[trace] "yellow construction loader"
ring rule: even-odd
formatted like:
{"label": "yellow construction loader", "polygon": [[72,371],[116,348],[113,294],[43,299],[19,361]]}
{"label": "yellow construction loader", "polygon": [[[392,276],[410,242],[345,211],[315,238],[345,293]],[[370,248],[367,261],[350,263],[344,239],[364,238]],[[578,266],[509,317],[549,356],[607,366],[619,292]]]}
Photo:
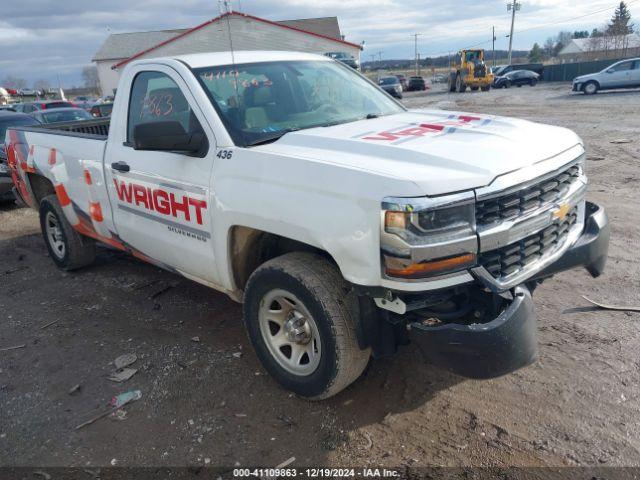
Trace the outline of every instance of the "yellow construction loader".
{"label": "yellow construction loader", "polygon": [[484,60],[484,50],[480,49],[478,50],[464,50],[459,52],[460,61],[452,63],[448,81],[450,92],[465,92],[467,87],[476,92],[479,88],[483,91],[489,91],[493,82],[494,77]]}

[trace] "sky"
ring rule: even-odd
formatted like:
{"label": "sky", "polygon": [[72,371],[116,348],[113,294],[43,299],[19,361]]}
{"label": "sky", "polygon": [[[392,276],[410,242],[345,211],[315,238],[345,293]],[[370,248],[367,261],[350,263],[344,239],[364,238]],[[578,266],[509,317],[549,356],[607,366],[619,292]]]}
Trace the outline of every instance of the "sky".
{"label": "sky", "polygon": [[[110,33],[193,27],[219,14],[218,0],[21,0],[4,3],[0,20],[0,82],[8,75],[24,78],[31,84],[41,78],[56,86],[59,76],[64,87],[82,84],[81,72]],[[497,49],[507,49],[510,17],[504,0],[233,0],[234,9],[272,20],[329,16],[337,16],[345,38],[355,43],[366,42],[362,57],[365,62],[382,51],[382,58],[414,58],[414,33],[420,33],[418,50],[422,57],[440,55],[484,42],[483,48],[491,48],[491,28],[496,27]],[[522,6],[516,17],[514,49],[529,50],[535,41],[541,43],[561,30],[589,30],[604,25],[612,16],[617,0],[521,0]],[[626,0],[636,22],[640,27],[640,0]]]}

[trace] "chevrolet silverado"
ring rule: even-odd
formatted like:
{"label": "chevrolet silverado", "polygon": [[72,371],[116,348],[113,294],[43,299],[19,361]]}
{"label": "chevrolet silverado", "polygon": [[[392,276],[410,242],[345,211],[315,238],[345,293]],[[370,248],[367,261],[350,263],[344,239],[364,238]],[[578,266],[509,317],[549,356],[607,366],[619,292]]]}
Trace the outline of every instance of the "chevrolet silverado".
{"label": "chevrolet silverado", "polygon": [[8,129],[6,141],[8,162],[18,198],[39,212],[43,236],[52,259],[60,269],[71,270],[91,265],[99,242],[218,290],[244,305],[243,318],[251,341],[265,369],[284,387],[309,399],[324,399],[344,389],[362,374],[370,358],[394,353],[398,346],[414,340],[430,362],[465,377],[483,379],[503,375],[532,363],[537,358],[536,329],[532,292],[541,282],[558,272],[583,266],[596,278],[605,268],[610,227],[604,209],[585,200],[587,185],[584,142],[570,130],[515,119],[438,110],[408,110],[356,71],[324,56],[300,53],[242,51],[132,61],[122,72],[112,118]]}

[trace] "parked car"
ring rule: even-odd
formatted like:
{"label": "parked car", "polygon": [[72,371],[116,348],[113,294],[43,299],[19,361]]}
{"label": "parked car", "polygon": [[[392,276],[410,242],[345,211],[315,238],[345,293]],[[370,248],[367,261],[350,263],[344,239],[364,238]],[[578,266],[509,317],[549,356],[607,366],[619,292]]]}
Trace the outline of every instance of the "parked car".
{"label": "parked car", "polygon": [[95,98],[90,97],[86,96],[78,96],[74,98],[73,103],[74,103],[76,107],[86,109],[84,110],[90,111],[92,107],[96,104],[97,99]]}
{"label": "parked car", "polygon": [[6,132],[9,127],[19,127],[39,125],[38,121],[28,115],[7,111],[0,111],[0,201],[10,200],[14,198],[12,192],[13,184],[7,161],[5,147],[5,142]]}
{"label": "parked car", "polygon": [[378,83],[380,87],[392,96],[399,99],[402,99],[402,94],[403,90],[399,80],[396,76],[386,76],[380,78]]}
{"label": "parked car", "polygon": [[82,108],[57,108],[53,109],[41,110],[29,114],[41,123],[46,124],[64,122],[68,122],[84,120],[88,120],[93,118],[91,114]]}
{"label": "parked car", "polygon": [[[586,146],[576,134],[564,128],[480,114],[406,109],[360,76],[323,57],[294,52],[245,51],[234,54],[237,81],[233,86],[223,74],[229,70],[229,52],[198,54],[131,62],[120,77],[120,100],[110,119],[67,124],[63,134],[52,128],[10,130],[11,168],[20,197],[40,214],[43,239],[55,266],[68,271],[90,266],[95,258],[97,241],[218,290],[243,303],[244,322],[257,355],[267,371],[288,390],[316,400],[333,396],[360,377],[371,358],[393,353],[398,346],[414,340],[429,363],[473,379],[498,377],[533,363],[537,357],[536,324],[532,291],[544,280],[562,271],[584,266],[595,278],[605,269],[610,229],[604,208],[587,201]],[[112,131],[87,136],[101,122]],[[318,80],[332,89],[309,89]],[[246,101],[228,102],[234,94]]]}
{"label": "parked car", "polygon": [[111,103],[106,103],[94,104],[89,110],[90,114],[94,117],[110,117],[113,107],[113,102]]}
{"label": "parked car", "polygon": [[520,70],[518,71],[512,71],[503,76],[495,77],[493,84],[493,88],[508,88],[512,86],[522,87],[524,85],[535,86],[539,80],[539,75],[535,72],[524,70]]}
{"label": "parked car", "polygon": [[421,76],[411,76],[409,79],[407,91],[423,91],[428,89],[425,79]]}
{"label": "parked car", "polygon": [[447,83],[448,81],[449,76],[447,74],[439,73],[440,74],[435,74],[432,79],[432,83],[436,84],[440,84]]}
{"label": "parked car", "polygon": [[515,64],[507,65],[496,67],[492,71],[495,76],[503,76],[513,71],[521,70],[525,70],[532,71],[536,73],[541,77],[544,71],[544,65],[540,63],[524,63],[520,64]]}
{"label": "parked car", "polygon": [[359,69],[359,64],[357,60],[351,55],[345,52],[331,52],[324,54],[327,56],[342,63],[351,67],[355,69]]}
{"label": "parked car", "polygon": [[408,87],[408,81],[405,75],[403,74],[396,74],[395,76],[397,77],[403,89],[403,91],[406,91]]}
{"label": "parked car", "polygon": [[602,90],[633,88],[640,88],[640,58],[637,58],[618,62],[597,73],[576,77],[573,81],[573,92],[582,92],[587,95],[592,95]]}
{"label": "parked car", "polygon": [[33,102],[19,103],[14,105],[16,110],[21,113],[31,114],[40,110],[50,109],[67,108],[74,108],[76,107],[74,103],[68,101],[58,100],[50,100],[46,101],[39,101]]}
{"label": "parked car", "polygon": [[6,111],[17,112],[17,110],[15,109],[13,104],[0,104],[0,111]]}

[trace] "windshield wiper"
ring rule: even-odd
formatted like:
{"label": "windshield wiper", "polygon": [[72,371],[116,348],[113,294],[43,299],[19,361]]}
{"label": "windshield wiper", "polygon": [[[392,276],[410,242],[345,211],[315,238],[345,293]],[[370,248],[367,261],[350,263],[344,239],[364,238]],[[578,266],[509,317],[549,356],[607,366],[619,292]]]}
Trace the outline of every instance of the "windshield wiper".
{"label": "windshield wiper", "polygon": [[273,133],[275,134],[264,136],[246,144],[247,147],[257,146],[272,143],[278,140],[287,133],[299,130],[299,128],[293,128],[285,130],[278,132]]}

